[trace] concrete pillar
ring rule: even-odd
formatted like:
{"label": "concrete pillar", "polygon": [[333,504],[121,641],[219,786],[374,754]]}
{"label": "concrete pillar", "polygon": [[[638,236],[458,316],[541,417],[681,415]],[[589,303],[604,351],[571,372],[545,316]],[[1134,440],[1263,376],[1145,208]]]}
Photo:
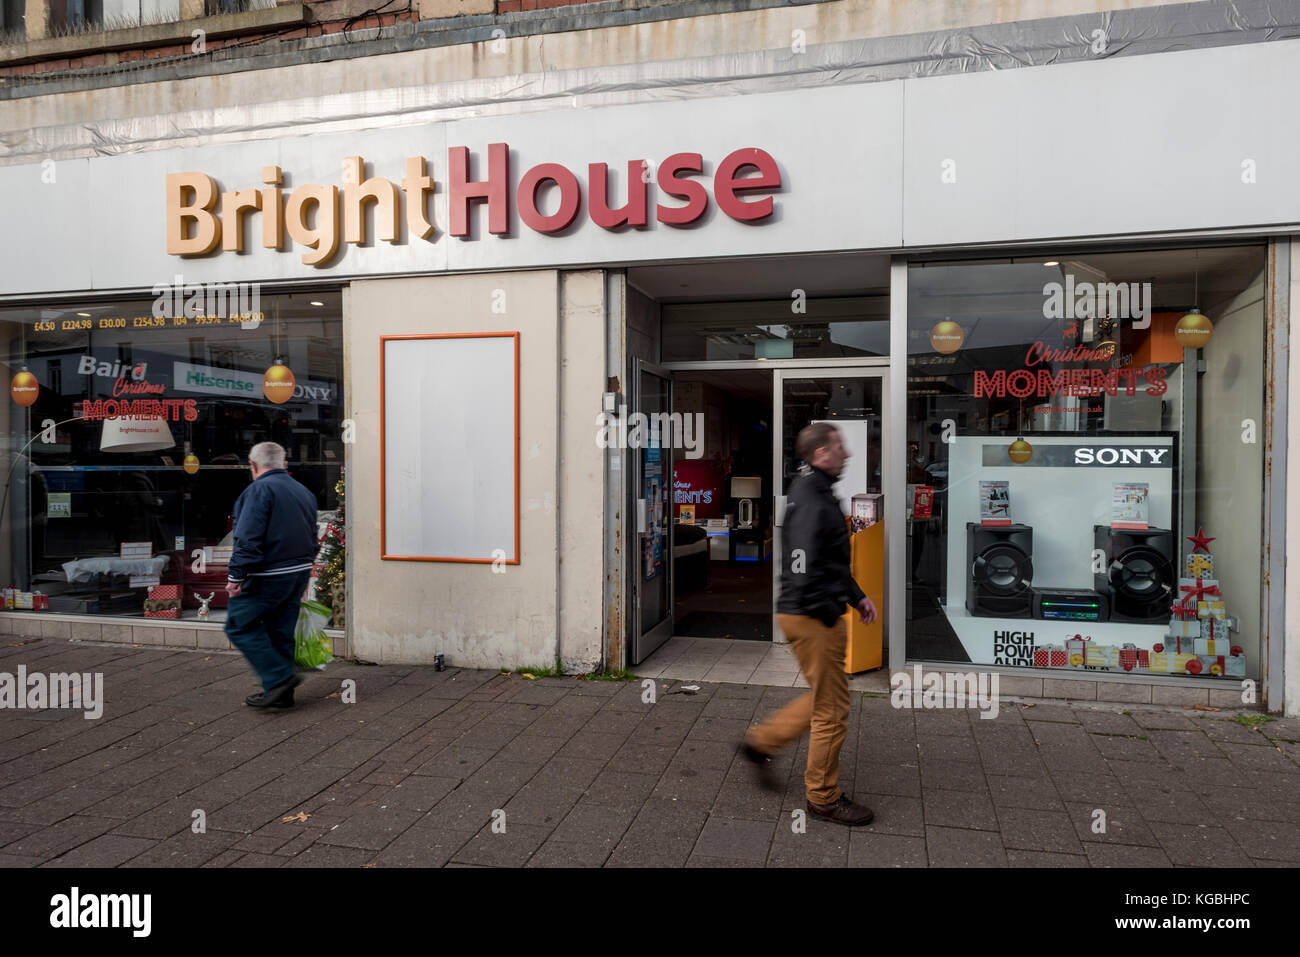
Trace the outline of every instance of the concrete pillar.
{"label": "concrete pillar", "polygon": [[27,41],[46,38],[49,34],[50,22],[48,0],[26,0],[25,9],[25,33]]}
{"label": "concrete pillar", "polygon": [[420,20],[436,19],[494,13],[495,7],[495,0],[419,0],[418,8]]}

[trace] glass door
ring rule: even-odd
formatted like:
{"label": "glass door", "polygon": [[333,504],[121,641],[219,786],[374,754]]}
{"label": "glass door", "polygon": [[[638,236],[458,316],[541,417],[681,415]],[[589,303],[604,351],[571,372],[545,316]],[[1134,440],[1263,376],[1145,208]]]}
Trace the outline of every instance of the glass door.
{"label": "glass door", "polygon": [[[781,532],[787,493],[804,464],[795,453],[796,436],[810,423],[825,421],[837,426],[850,456],[834,488],[844,514],[851,514],[854,495],[869,497],[858,500],[860,509],[872,508],[875,521],[884,522],[883,494],[888,473],[888,458],[883,426],[887,419],[887,368],[864,369],[793,369],[776,371],[774,387],[774,464],[773,487],[777,495],[775,506],[774,577],[773,614],[779,595],[782,547]],[[887,621],[886,610],[877,603],[881,619]],[[774,636],[784,641],[774,621]]]}
{"label": "glass door", "polygon": [[672,382],[670,374],[638,359],[632,380],[634,387],[627,429],[631,473],[630,506],[634,546],[631,557],[634,607],[629,618],[632,625],[630,661],[639,664],[672,635],[673,613],[671,489],[673,470],[672,437],[669,415],[672,410]]}

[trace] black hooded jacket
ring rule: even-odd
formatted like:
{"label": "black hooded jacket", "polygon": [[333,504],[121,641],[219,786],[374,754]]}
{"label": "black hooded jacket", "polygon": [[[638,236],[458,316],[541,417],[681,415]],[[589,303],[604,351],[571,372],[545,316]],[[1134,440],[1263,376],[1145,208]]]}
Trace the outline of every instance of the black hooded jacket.
{"label": "black hooded jacket", "polygon": [[851,576],[850,545],[845,519],[833,490],[834,478],[820,469],[812,468],[796,478],[790,488],[782,528],[780,592],[777,612],[813,617],[830,627],[845,612],[847,606],[857,606],[866,595]]}

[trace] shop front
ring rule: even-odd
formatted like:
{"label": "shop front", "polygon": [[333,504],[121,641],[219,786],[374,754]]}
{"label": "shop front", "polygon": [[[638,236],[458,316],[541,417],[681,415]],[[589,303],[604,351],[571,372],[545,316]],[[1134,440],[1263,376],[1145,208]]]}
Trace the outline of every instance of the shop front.
{"label": "shop front", "polygon": [[[558,663],[571,673],[636,665],[675,633],[781,642],[773,617],[784,497],[799,467],[793,437],[810,421],[839,423],[854,454],[840,490],[845,511],[873,534],[882,615],[877,668],[925,664],[1002,673],[1004,693],[1221,703],[1253,683],[1258,701],[1278,709],[1299,668],[1285,669],[1284,624],[1288,333],[1297,291],[1291,268],[1300,204],[1277,177],[1244,183],[1239,159],[1186,149],[1211,106],[1252,146],[1252,162],[1295,155],[1295,132],[1271,121],[1243,63],[1300,81],[1295,41],[976,74],[655,99],[646,91],[563,109],[341,122],[240,137],[223,128],[196,143],[61,160],[58,190],[35,191],[39,165],[0,166],[0,189],[24,228],[0,235],[0,314],[12,391],[5,417],[10,469],[0,513],[0,562],[16,600],[2,627],[72,637],[221,645],[221,566],[251,444],[270,438],[289,449],[291,471],[317,495],[322,528],[346,501],[345,607],[335,624],[357,658],[494,668]],[[1164,130],[1135,155],[1076,146],[1070,118],[1106,112],[1163,118]],[[209,309],[199,289],[255,293],[257,306]]]}

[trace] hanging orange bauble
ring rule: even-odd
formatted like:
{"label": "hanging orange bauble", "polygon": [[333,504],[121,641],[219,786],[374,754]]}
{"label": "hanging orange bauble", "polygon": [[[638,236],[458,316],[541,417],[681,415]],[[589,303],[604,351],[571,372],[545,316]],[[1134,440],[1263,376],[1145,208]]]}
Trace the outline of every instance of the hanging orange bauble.
{"label": "hanging orange bauble", "polygon": [[11,382],[11,397],[16,404],[23,407],[29,407],[34,404],[39,395],[39,383],[35,376],[25,368],[14,376]]}
{"label": "hanging orange bauble", "polygon": [[934,326],[930,332],[930,342],[935,351],[944,354],[951,354],[960,349],[964,342],[964,332],[958,324],[949,319],[945,319]]}
{"label": "hanging orange bauble", "polygon": [[188,474],[193,475],[197,473],[200,469],[200,462],[197,456],[190,452],[185,455],[183,462],[184,471]]}
{"label": "hanging orange bauble", "polygon": [[291,370],[283,364],[282,360],[277,359],[274,365],[267,369],[264,375],[263,390],[265,396],[271,403],[282,404],[288,401],[293,396],[295,388],[295,377]]}
{"label": "hanging orange bauble", "polygon": [[1193,308],[1179,319],[1175,327],[1174,334],[1176,339],[1184,349],[1198,349],[1209,343],[1214,331],[1213,322],[1197,309]]}
{"label": "hanging orange bauble", "polygon": [[1023,464],[1029,461],[1033,454],[1033,446],[1020,437],[1008,446],[1008,455],[1011,460],[1017,464]]}

